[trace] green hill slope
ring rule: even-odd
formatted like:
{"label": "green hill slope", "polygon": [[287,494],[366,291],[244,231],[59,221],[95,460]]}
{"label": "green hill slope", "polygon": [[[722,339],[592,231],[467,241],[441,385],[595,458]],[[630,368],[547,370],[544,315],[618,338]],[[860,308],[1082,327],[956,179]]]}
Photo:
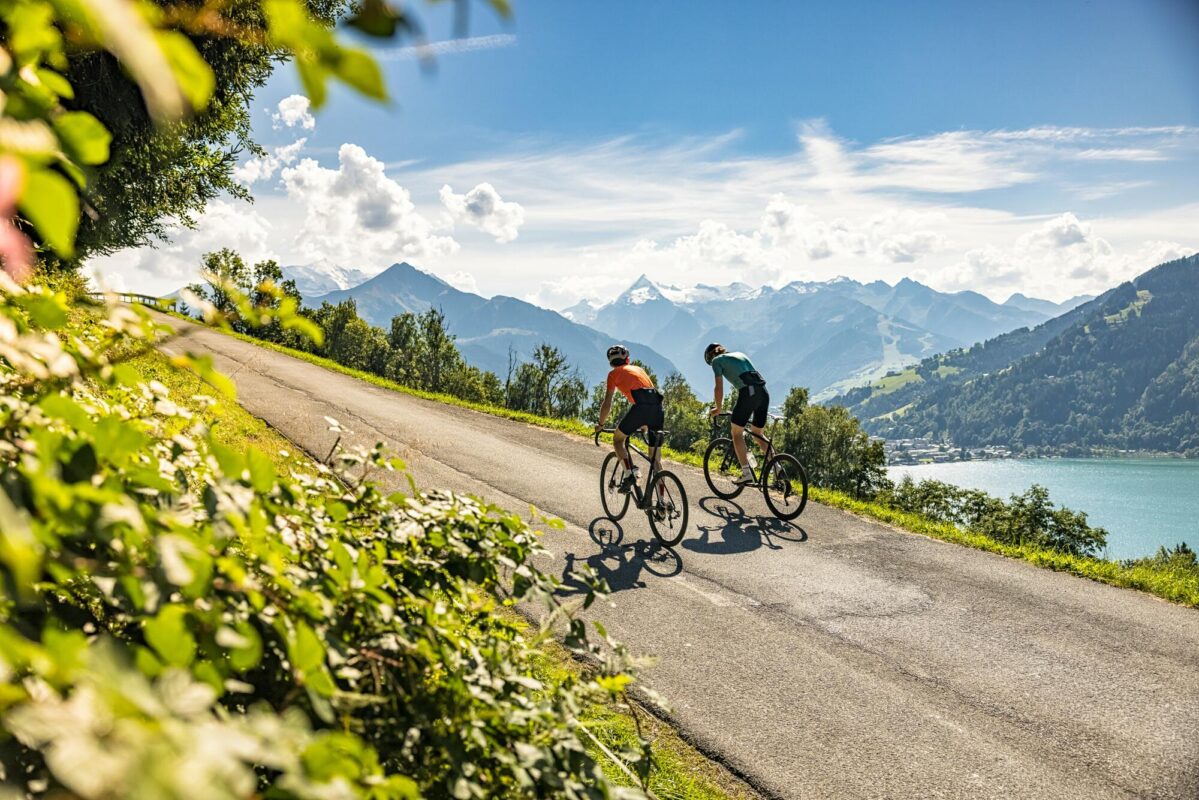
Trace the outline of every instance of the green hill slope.
{"label": "green hill slope", "polygon": [[1069,452],[1105,448],[1123,448],[1199,454],[1199,270],[1199,255],[1162,265],[1039,327],[1012,332],[969,349],[927,359],[909,372],[845,394],[839,401],[861,417],[870,432],[892,438],[923,436],[944,438],[963,446],[1002,444],[1017,450],[1044,449]]}

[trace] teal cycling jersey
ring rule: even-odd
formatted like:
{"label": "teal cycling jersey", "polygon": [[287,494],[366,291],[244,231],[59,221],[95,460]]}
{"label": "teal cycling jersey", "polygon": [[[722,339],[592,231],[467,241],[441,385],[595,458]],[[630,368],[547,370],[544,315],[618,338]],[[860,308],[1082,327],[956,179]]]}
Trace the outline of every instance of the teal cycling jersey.
{"label": "teal cycling jersey", "polygon": [[715,375],[724,377],[737,389],[742,389],[745,385],[740,376],[746,372],[756,371],[748,356],[739,352],[726,352],[715,357],[711,362],[711,366]]}

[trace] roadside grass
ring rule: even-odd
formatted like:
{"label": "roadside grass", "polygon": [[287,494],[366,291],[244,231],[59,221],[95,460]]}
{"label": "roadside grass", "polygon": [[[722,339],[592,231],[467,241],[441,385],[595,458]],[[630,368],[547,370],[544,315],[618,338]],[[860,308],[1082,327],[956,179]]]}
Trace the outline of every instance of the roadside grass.
{"label": "roadside grass", "polygon": [[[220,397],[217,391],[191,372],[174,366],[166,355],[153,350],[126,361],[148,380],[157,380],[169,388],[170,396],[205,422],[221,444],[240,451],[253,446],[269,456],[282,474],[293,468],[314,469],[315,461],[266,423],[253,415],[234,401]],[[642,733],[653,745],[655,768],[650,776],[649,788],[655,796],[664,800],[748,800],[759,797],[745,784],[683,740],[673,727],[644,710],[638,710]],[[593,704],[581,710],[580,723],[613,753],[638,748],[638,729],[628,712],[609,704]],[[535,678],[554,686],[589,669],[554,639],[542,644],[535,666]],[[587,749],[602,764],[609,778],[620,785],[635,786],[633,781],[589,740]],[[528,631],[533,626],[514,610],[503,608],[500,612]],[[196,401],[197,395],[217,398],[215,405]]]}
{"label": "roadside grass", "polygon": [[[1199,576],[1182,570],[1157,567],[1145,564],[1126,565],[1113,560],[1074,556],[1048,549],[1026,545],[1014,546],[940,522],[874,502],[859,500],[841,492],[813,487],[809,495],[813,501],[885,523],[898,529],[1022,560],[1037,566],[1086,578],[1119,587],[1140,590],[1172,602],[1191,607],[1199,607]],[[546,418],[487,404],[468,401],[448,395],[412,389],[381,377],[345,366],[326,358],[233,332],[220,331],[225,334],[388,389],[419,398],[452,405],[491,415],[590,438],[593,430],[579,421]],[[702,455],[663,448],[663,456],[672,461],[702,468]]]}
{"label": "roadside grass", "polygon": [[[636,723],[627,711],[610,704],[590,706],[582,711],[580,724],[614,754],[639,749],[639,737],[645,737],[652,744],[654,767],[650,775],[648,789],[659,800],[749,800],[760,797],[751,788],[682,739],[672,726],[647,711],[634,709],[638,716]],[[533,677],[550,684],[560,683],[589,669],[557,641],[549,638],[542,646]],[[588,748],[602,764],[609,779],[623,786],[636,786],[623,770],[598,753],[598,749],[588,740]],[[528,621],[509,608],[504,613],[525,629],[531,628]]]}
{"label": "roadside grass", "polygon": [[[215,389],[192,372],[174,366],[168,357],[157,351],[149,351],[126,362],[148,380],[157,380],[168,388],[171,398],[185,406],[211,429],[215,438],[222,444],[240,453],[253,446],[270,458],[276,469],[285,475],[291,467],[299,465],[307,466],[311,463],[308,457],[274,429],[247,411],[235,401],[224,397]],[[214,403],[199,402],[198,397],[213,397]],[[180,420],[179,428],[185,424]]]}

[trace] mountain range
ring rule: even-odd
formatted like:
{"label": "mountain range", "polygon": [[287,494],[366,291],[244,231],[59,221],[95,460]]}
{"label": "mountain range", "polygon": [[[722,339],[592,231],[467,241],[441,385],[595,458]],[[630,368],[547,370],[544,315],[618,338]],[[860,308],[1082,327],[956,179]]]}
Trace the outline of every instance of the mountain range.
{"label": "mountain range", "polygon": [[693,387],[704,393],[712,378],[699,356],[708,342],[719,341],[730,349],[748,352],[769,382],[779,386],[807,385],[816,399],[824,399],[935,354],[974,343],[1014,329],[1037,325],[1088,298],[1078,298],[1061,305],[1016,295],[1001,305],[975,292],[944,293],[907,278],[893,285],[880,281],[865,284],[845,277],[823,282],[792,282],[778,289],[735,283],[725,286],[701,285],[687,289],[657,284],[644,275],[606,305],[583,302],[564,311],[564,315],[618,338],[632,331],[679,366]]}
{"label": "mountain range", "polygon": [[1015,449],[1088,450],[1109,448],[1164,451],[1199,455],[1199,258],[1198,254],[1161,265],[1034,328],[1013,331],[971,347],[935,356],[833,400],[861,418],[868,432],[890,438],[928,437],[945,439],[962,446],[1001,444]]}
{"label": "mountain range", "polygon": [[334,291],[348,289],[361,284],[370,279],[371,275],[362,271],[329,263],[318,263],[310,265],[285,266],[281,268],[284,279],[293,280],[301,296],[305,298],[316,297]]}
{"label": "mountain range", "polygon": [[[498,295],[488,299],[459,289],[407,263],[398,263],[357,285],[315,296],[305,296],[305,304],[314,307],[326,302],[335,304],[352,298],[362,319],[388,330],[392,317],[407,312],[419,314],[431,308],[440,309],[445,315],[448,328],[457,338],[456,345],[469,363],[497,374],[502,380],[507,374],[510,350],[521,361],[528,361],[537,345],[547,343],[558,347],[589,384],[601,383],[609,370],[604,356],[612,338],[554,312],[512,297]],[[635,356],[662,378],[676,370],[674,363],[647,345],[627,341]]]}

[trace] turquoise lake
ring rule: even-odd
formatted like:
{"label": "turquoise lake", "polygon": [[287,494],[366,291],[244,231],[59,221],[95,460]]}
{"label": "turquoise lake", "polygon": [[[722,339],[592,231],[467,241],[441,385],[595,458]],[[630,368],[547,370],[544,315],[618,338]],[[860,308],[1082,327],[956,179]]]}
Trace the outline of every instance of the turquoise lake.
{"label": "turquoise lake", "polygon": [[1003,497],[1022,492],[1035,483],[1046,487],[1054,504],[1087,513],[1089,522],[1109,530],[1106,557],[1121,559],[1153,554],[1159,546],[1171,546],[1184,541],[1193,548],[1199,548],[1199,459],[1010,459],[892,467],[887,471],[895,481],[909,474],[915,480],[934,479]]}

